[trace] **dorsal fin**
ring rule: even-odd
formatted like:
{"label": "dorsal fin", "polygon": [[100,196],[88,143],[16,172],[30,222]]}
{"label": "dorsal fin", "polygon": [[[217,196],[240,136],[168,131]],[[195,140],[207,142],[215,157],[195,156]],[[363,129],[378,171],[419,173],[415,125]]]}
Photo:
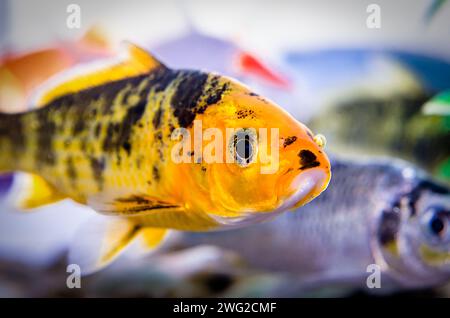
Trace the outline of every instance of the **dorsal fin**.
{"label": "dorsal fin", "polygon": [[61,96],[99,85],[109,82],[147,73],[153,69],[159,67],[165,67],[164,65],[144,49],[128,42],[124,42],[127,47],[127,57],[120,61],[106,67],[101,68],[90,73],[69,77],[69,80],[61,81],[57,85],[53,86],[37,99],[37,107],[41,107],[47,104],[51,101]]}

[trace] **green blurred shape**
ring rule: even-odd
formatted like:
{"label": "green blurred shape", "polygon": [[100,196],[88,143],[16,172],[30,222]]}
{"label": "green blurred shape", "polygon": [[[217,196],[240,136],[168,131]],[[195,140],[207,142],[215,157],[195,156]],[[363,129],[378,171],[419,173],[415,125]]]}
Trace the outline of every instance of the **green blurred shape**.
{"label": "green blurred shape", "polygon": [[428,7],[428,8],[425,14],[425,21],[426,23],[430,23],[437,13],[447,1],[448,0],[433,0]]}
{"label": "green blurred shape", "polygon": [[[425,104],[423,108],[423,113],[426,115],[433,115],[446,116],[446,117],[450,116],[450,91],[444,91],[434,97],[426,103]],[[446,121],[447,123],[448,125],[448,121]]]}

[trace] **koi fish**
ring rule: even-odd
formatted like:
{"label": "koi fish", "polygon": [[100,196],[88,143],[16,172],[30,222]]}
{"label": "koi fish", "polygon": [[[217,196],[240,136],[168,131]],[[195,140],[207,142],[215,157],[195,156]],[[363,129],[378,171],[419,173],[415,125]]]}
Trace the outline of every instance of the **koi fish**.
{"label": "koi fish", "polygon": [[[68,198],[111,217],[100,217],[82,227],[69,254],[70,262],[80,265],[83,273],[88,274],[108,264],[133,241],[148,250],[154,250],[166,236],[168,229],[203,231],[234,228],[269,219],[286,210],[306,204],[325,190],[331,177],[329,160],[323,150],[323,139],[313,135],[309,129],[272,102],[256,94],[235,80],[215,74],[196,71],[170,69],[139,47],[130,44],[126,59],[91,73],[80,75],[49,88],[37,101],[34,110],[24,113],[0,115],[0,171],[21,171],[10,194],[11,202],[23,209],[34,208]],[[192,162],[176,162],[172,157],[181,141],[173,137],[182,131],[190,134],[186,139],[195,143],[195,122],[201,122],[203,132],[210,128],[216,128],[228,138],[224,145],[212,151],[223,161],[207,163],[203,159],[205,152],[189,151],[186,157],[192,157]],[[271,150],[267,153],[268,146],[259,135],[262,128],[269,129]],[[277,159],[278,169],[272,173],[260,173]],[[199,144],[205,149],[211,144],[204,138]],[[258,155],[266,152],[268,160],[258,160]],[[233,133],[227,137],[228,128],[232,128]],[[215,142],[221,136],[215,135]],[[227,161],[228,156],[235,160]]]}

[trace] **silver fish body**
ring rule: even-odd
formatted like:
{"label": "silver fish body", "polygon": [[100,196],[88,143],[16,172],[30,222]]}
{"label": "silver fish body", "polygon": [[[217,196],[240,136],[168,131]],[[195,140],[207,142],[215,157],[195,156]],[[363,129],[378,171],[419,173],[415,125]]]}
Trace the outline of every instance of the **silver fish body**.
{"label": "silver fish body", "polygon": [[402,162],[375,162],[365,163],[343,162],[335,160],[332,166],[333,177],[328,189],[314,202],[269,222],[244,229],[207,234],[193,233],[177,233],[167,245],[183,248],[206,244],[215,246],[236,252],[252,268],[291,276],[305,285],[326,286],[333,283],[341,283],[357,287],[365,287],[368,276],[372,273],[371,263],[380,269],[382,286],[385,291],[395,288],[418,288],[442,284],[450,280],[450,196],[448,188],[435,183],[417,169]]}

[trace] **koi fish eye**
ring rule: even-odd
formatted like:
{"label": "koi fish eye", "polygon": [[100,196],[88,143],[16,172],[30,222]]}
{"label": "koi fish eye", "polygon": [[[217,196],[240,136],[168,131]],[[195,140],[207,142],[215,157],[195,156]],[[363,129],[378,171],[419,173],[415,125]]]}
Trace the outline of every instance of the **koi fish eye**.
{"label": "koi fish eye", "polygon": [[429,208],[423,216],[422,222],[425,232],[434,242],[443,243],[450,242],[450,211],[438,206],[434,206]]}
{"label": "koi fish eye", "polygon": [[256,157],[258,149],[257,144],[257,139],[256,132],[252,129],[245,128],[237,131],[234,134],[231,138],[230,145],[230,152],[233,154],[236,161],[241,167],[245,167],[252,163]]}

